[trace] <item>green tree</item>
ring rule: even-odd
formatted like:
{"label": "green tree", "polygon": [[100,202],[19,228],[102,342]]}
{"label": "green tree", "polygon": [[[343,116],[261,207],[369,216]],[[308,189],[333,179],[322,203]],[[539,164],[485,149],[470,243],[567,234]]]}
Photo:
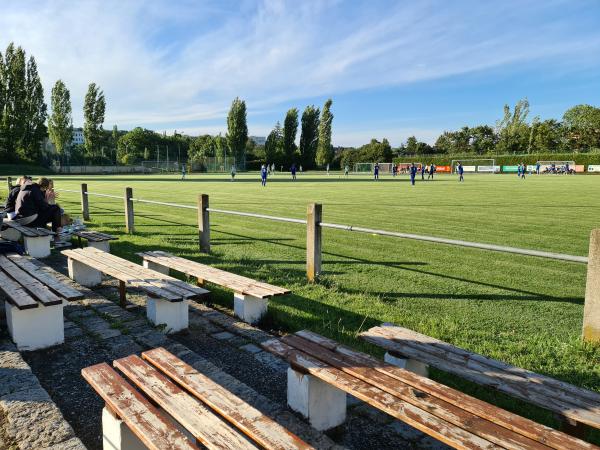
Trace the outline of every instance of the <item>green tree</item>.
{"label": "green tree", "polygon": [[320,112],[319,108],[315,108],[314,105],[306,107],[302,115],[301,122],[300,153],[300,161],[304,168],[309,169],[314,167],[316,156],[318,141],[319,118]]}
{"label": "green tree", "polygon": [[0,51],[0,160],[7,161],[8,159],[4,141],[3,122],[3,118],[6,102],[6,79],[7,77],[6,72],[6,67],[3,54]]}
{"label": "green tree", "polygon": [[491,154],[494,152],[497,142],[497,136],[493,128],[487,125],[481,125],[470,129],[470,146],[473,152],[480,155],[487,154]]}
{"label": "green tree", "polygon": [[319,138],[317,147],[316,162],[317,165],[323,166],[330,163],[333,159],[334,155],[333,149],[331,143],[333,115],[330,110],[333,101],[329,98],[324,104],[319,123]]}
{"label": "green tree", "polygon": [[565,136],[569,146],[575,149],[586,150],[594,148],[600,148],[600,109],[590,105],[583,104],[574,106],[565,112],[563,116],[563,124],[565,128]]}
{"label": "green tree", "polygon": [[245,161],[245,148],[248,137],[248,133],[246,111],[246,105],[244,101],[236,97],[233,101],[228,115],[227,122],[228,129],[226,137],[228,146],[233,155],[236,159],[236,163],[239,167],[243,167],[243,161]]}
{"label": "green tree", "polygon": [[497,124],[498,144],[496,147],[500,153],[518,153],[523,152],[527,149],[530,135],[529,126],[526,121],[529,113],[529,101],[525,98],[517,102],[512,112],[507,104],[504,107],[504,116]]}
{"label": "green tree", "polygon": [[4,88],[5,94],[4,107],[0,125],[2,137],[7,156],[7,161],[14,161],[18,160],[18,149],[22,149],[25,129],[27,110],[26,101],[27,97],[26,84],[26,74],[25,53],[21,47],[15,48],[14,44],[10,43],[7,48],[5,53],[4,76]]}
{"label": "green tree", "polygon": [[295,142],[298,125],[298,109],[293,108],[288,110],[284,121],[283,134],[283,153],[284,153],[286,162],[290,164],[295,163],[295,154],[297,148]]}
{"label": "green tree", "polygon": [[533,137],[532,152],[541,153],[547,152],[552,153],[561,151],[563,142],[562,138],[563,134],[563,127],[556,119],[549,119],[532,125],[533,133]]}
{"label": "green tree", "polygon": [[87,156],[96,159],[98,155],[99,146],[102,135],[106,104],[104,94],[95,83],[91,83],[88,87],[84,102],[84,126],[83,130],[84,138],[84,144]]}
{"label": "green tree", "polygon": [[58,80],[53,87],[51,94],[51,114],[48,120],[48,128],[50,139],[56,148],[58,154],[62,158],[67,147],[72,141],[73,132],[72,117],[72,109],[70,97],[70,93],[66,86],[62,80]]}
{"label": "green tree", "polygon": [[47,106],[44,101],[44,93],[34,56],[30,56],[27,64],[26,73],[26,81],[25,86],[26,92],[25,119],[24,134],[22,140],[22,152],[23,159],[31,161],[40,161],[42,143],[47,134],[47,129],[45,124],[47,116]]}
{"label": "green tree", "polygon": [[216,145],[215,141],[213,137],[209,135],[203,135],[195,138],[191,143],[189,149],[189,158],[192,162],[199,163],[206,166],[206,161],[208,157],[214,157],[216,152]]}
{"label": "green tree", "polygon": [[268,136],[266,140],[264,148],[265,154],[266,163],[270,164],[275,163],[278,165],[282,163],[283,149],[283,132],[281,126],[278,121],[275,126]]}

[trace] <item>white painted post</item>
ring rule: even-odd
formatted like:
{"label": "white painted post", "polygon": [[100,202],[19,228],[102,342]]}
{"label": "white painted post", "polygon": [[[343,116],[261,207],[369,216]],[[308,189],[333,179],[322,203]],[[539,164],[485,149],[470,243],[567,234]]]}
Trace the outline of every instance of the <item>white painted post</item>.
{"label": "white painted post", "polygon": [[87,190],[88,192],[87,184],[81,184],[81,200],[82,214],[83,220],[88,221],[89,221],[90,217],[89,216],[89,208],[88,195]]}
{"label": "white painted post", "polygon": [[125,207],[125,212],[126,230],[128,234],[133,234],[135,230],[134,227],[134,211],[132,197],[133,199],[132,188],[126,186],[125,191],[125,195],[124,199]]}
{"label": "white painted post", "polygon": [[147,297],[147,317],[154,325],[165,325],[165,332],[168,334],[177,332],[188,328],[189,320],[188,310],[189,302],[187,299],[180,302],[173,302],[166,300],[157,298]]}
{"label": "white painted post", "polygon": [[197,203],[198,211],[198,225],[199,241],[200,251],[203,253],[210,253],[210,218],[208,209],[209,207],[209,199],[208,195],[204,194],[199,194]]}
{"label": "white painted post", "polygon": [[141,441],[127,426],[122,420],[118,418],[105,406],[102,411],[102,423],[103,445],[103,450],[146,450],[147,448]]}
{"label": "white painted post", "polygon": [[600,342],[600,229],[595,229],[591,231],[588,258],[587,276],[585,296],[584,312],[582,336],[584,341],[591,342]]}
{"label": "white painted post", "polygon": [[322,234],[320,224],[322,217],[322,205],[313,203],[308,205],[307,212],[307,245],[306,243],[307,260],[306,264],[307,276],[309,282],[316,282],[321,272],[321,265],[322,259],[321,254]]}
{"label": "white painted post", "polygon": [[288,404],[291,409],[299,413],[309,419],[311,426],[318,430],[326,430],[337,426],[343,423],[346,417],[346,407],[347,397],[345,392],[330,385],[309,374],[303,374],[288,367],[287,376],[287,380],[288,384],[287,388]]}
{"label": "white painted post", "polygon": [[257,324],[260,320],[267,312],[268,301],[269,300],[239,293],[234,293],[234,314],[245,322],[251,324]]}

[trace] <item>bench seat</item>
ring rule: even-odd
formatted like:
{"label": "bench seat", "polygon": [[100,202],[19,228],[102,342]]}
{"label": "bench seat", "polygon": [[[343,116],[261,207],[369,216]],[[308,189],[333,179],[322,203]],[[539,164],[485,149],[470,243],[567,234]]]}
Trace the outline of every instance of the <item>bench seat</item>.
{"label": "bench seat", "polygon": [[106,403],[103,419],[103,439],[111,442],[115,450],[136,448],[166,449],[197,448],[220,449],[313,449],[283,427],[190,366],[163,348],[158,348],[142,353],[142,357],[133,355],[113,361],[114,367],[119,370],[122,376],[105,363],[83,369],[82,374]]}
{"label": "bench seat", "polygon": [[356,351],[309,331],[302,331],[292,335],[262,343],[263,348],[287,360],[290,364],[288,371],[288,403],[291,408],[307,416],[315,428],[326,429],[341,424],[345,418],[346,397],[347,393],[455,448],[565,449],[591,449],[597,447],[571,436],[506,411],[414,373],[380,361],[368,355]]}
{"label": "bench seat", "polygon": [[60,344],[64,342],[64,329],[63,306],[64,301],[82,298],[82,294],[61,282],[42,270],[24,256],[12,255],[0,255],[0,290],[6,297],[6,312],[8,329],[12,339],[20,350],[35,350]]}
{"label": "bench seat", "polygon": [[25,250],[30,257],[39,258],[44,258],[50,255],[50,243],[55,233],[44,228],[34,228],[21,225],[14,221],[7,221],[2,223],[2,231],[0,232],[0,236],[5,239],[12,241],[18,241],[22,239],[24,244]]}
{"label": "bench seat", "polygon": [[73,235],[78,237],[78,241],[79,247],[82,247],[82,239],[87,240],[88,246],[93,247],[106,252],[110,252],[110,240],[118,240],[118,238],[114,236],[107,234],[95,231],[87,230],[80,230],[72,233]]}
{"label": "bench seat", "polygon": [[246,322],[254,324],[258,322],[267,310],[267,302],[270,297],[289,294],[290,290],[265,283],[259,282],[255,280],[203,264],[160,251],[138,252],[138,256],[143,258],[144,266],[156,270],[160,270],[167,274],[170,269],[198,279],[199,283],[207,282],[221,286],[234,291],[234,311],[236,315]]}
{"label": "bench seat", "polygon": [[565,426],[565,431],[581,434],[582,430],[577,430],[578,423],[600,429],[600,394],[542,375],[456,347],[450,344],[402,327],[394,326],[379,326],[360,334],[362,338],[385,349],[395,357],[414,359],[483,386],[492,387],[504,393],[553,412],[571,422]]}
{"label": "bench seat", "polygon": [[88,287],[92,287],[101,283],[101,273],[119,280],[121,306],[126,308],[126,298],[125,294],[126,286],[131,286],[142,290],[148,295],[147,312],[148,319],[156,325],[165,324],[168,332],[176,332],[188,327],[188,300],[198,299],[208,295],[209,291],[200,287],[190,285],[182,281],[156,271],[143,267],[124,259],[92,247],[81,249],[66,250],[62,252],[68,259],[69,276],[77,282]]}

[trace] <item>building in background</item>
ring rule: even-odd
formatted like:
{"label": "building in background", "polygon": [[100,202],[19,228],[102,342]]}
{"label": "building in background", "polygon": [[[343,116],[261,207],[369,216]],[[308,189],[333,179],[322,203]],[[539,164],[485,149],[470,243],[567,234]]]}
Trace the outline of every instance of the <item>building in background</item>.
{"label": "building in background", "polygon": [[84,145],[83,129],[81,128],[73,128],[72,140],[71,145]]}
{"label": "building in background", "polygon": [[266,141],[266,137],[256,136],[249,136],[249,139],[253,141],[256,145],[263,146],[265,145]]}

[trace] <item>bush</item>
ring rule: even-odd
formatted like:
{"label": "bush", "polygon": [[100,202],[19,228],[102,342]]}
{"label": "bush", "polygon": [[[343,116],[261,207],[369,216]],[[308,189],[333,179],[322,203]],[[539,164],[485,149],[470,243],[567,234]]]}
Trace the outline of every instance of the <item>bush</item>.
{"label": "bush", "polygon": [[510,165],[517,165],[521,163],[530,164],[534,164],[538,161],[575,161],[576,164],[586,166],[600,164],[600,153],[596,150],[586,153],[546,153],[534,154],[490,155],[482,155],[466,154],[458,155],[426,156],[400,157],[394,158],[394,163],[406,163],[415,162],[432,163],[436,165],[450,165],[452,160],[469,159],[494,159],[497,166]]}

